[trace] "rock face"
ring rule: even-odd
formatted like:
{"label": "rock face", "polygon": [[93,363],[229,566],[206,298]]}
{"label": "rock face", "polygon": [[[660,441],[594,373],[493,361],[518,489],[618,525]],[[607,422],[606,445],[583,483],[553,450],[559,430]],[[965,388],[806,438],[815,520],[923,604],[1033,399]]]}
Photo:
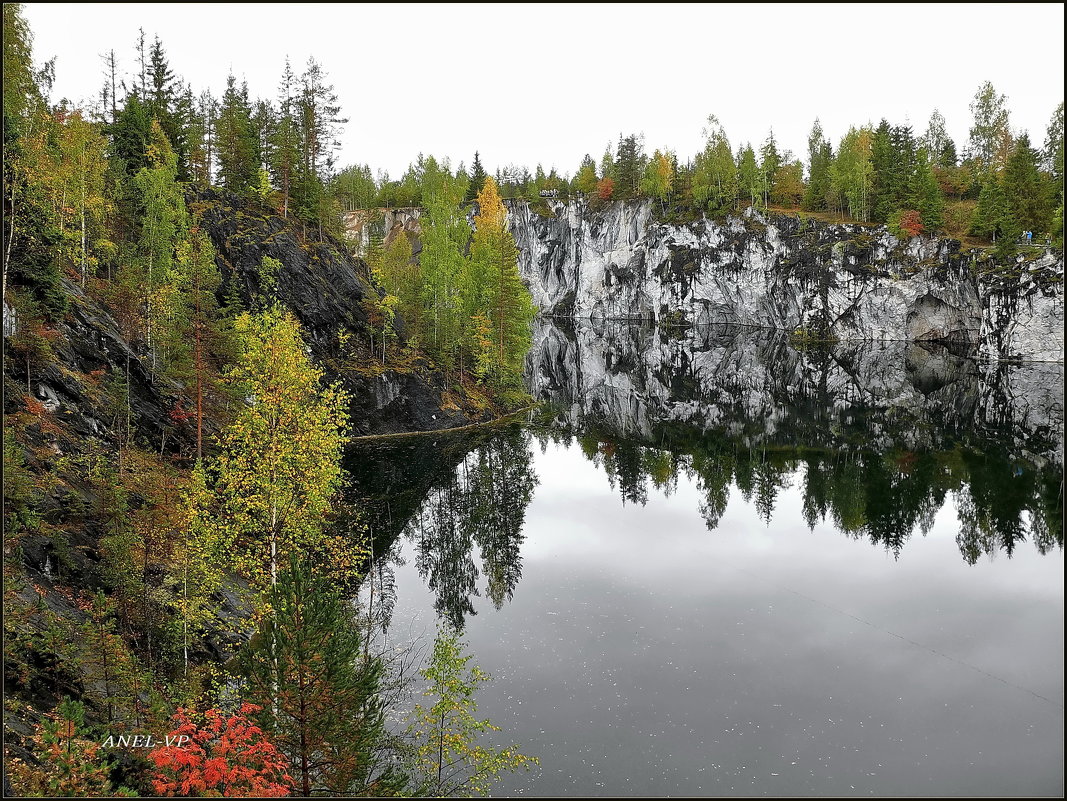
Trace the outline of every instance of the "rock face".
{"label": "rock face", "polygon": [[421,250],[421,243],[418,239],[418,235],[421,231],[419,220],[422,209],[414,207],[399,207],[401,208],[359,209],[347,212],[343,216],[346,239],[352,242],[357,253],[365,256],[372,237],[380,237],[386,247],[401,233],[406,233],[413,241],[415,253]]}
{"label": "rock face", "polygon": [[519,268],[543,314],[592,319],[631,319],[754,326],[849,341],[935,341],[975,346],[984,358],[1063,362],[1063,256],[1036,250],[1008,265],[993,265],[975,253],[963,253],[957,241],[921,236],[902,243],[884,229],[828,224],[748,210],[741,216],[719,221],[704,218],[684,225],[656,221],[651,200],[614,203],[594,212],[583,201],[551,203],[554,217],[541,216],[522,201],[510,201],[509,225],[520,250]]}
{"label": "rock face", "polygon": [[[372,336],[371,308],[379,293],[372,285],[366,263],[349,255],[344,245],[336,241],[310,242],[301,235],[299,224],[264,209],[246,198],[217,190],[203,191],[194,201],[218,254],[218,263],[225,282],[235,288],[248,308],[275,294],[299,318],[312,353],[331,378],[339,378],[352,398],[350,418],[355,434],[392,433],[402,431],[441,429],[464,425],[473,421],[459,409],[441,400],[445,385],[442,374],[424,364],[407,371],[349,369],[341,343],[346,338],[367,340]],[[263,286],[261,265],[268,256],[281,262],[274,291]]]}
{"label": "rock face", "polygon": [[949,450],[956,444],[967,444],[1028,460],[1040,466],[1063,464],[1063,365],[1056,363],[1013,364],[978,360],[942,344],[923,342],[838,343],[826,348],[796,349],[782,332],[711,326],[680,330],[614,321],[578,321],[572,326],[539,320],[527,364],[527,380],[535,399],[549,403],[577,430],[593,424],[621,437],[654,444],[667,426],[680,426],[696,432],[723,431],[750,444],[819,446],[834,448]]}

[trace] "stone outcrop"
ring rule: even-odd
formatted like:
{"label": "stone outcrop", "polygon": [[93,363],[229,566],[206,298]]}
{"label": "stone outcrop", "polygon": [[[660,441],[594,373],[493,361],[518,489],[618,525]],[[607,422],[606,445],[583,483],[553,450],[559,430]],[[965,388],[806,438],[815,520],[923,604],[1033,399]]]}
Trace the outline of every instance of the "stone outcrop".
{"label": "stone outcrop", "polygon": [[994,264],[977,251],[963,252],[958,241],[926,236],[900,242],[884,228],[805,221],[795,216],[765,215],[750,208],[740,217],[679,223],[657,221],[652,201],[634,200],[593,210],[583,201],[550,203],[553,216],[539,214],[523,201],[509,201],[509,224],[520,251],[520,270],[543,314],[590,319],[630,319],[762,327],[841,341],[935,341],[973,346],[986,358],[1063,362],[1063,259],[1056,252],[1033,249],[1008,264]]}

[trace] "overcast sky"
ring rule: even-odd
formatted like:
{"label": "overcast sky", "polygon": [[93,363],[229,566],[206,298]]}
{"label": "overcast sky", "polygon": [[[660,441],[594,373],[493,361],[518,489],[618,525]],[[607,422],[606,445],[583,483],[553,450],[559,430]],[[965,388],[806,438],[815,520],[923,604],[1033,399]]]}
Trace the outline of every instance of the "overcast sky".
{"label": "overcast sky", "polygon": [[684,160],[700,149],[706,115],[717,114],[735,148],[746,140],[759,146],[772,126],[780,146],[804,155],[811,122],[818,116],[835,146],[851,124],[909,121],[921,135],[934,108],[940,109],[959,148],[966,143],[971,98],[984,79],[1007,97],[1013,128],[1027,130],[1040,147],[1051,115],[1063,98],[1064,16],[1063,4],[935,5],[524,5],[50,4],[29,3],[24,10],[35,36],[35,59],[58,58],[53,100],[93,101],[103,83],[102,53],[115,48],[124,70],[133,70],[138,27],[161,38],[173,70],[199,91],[207,86],[220,95],[229,72],[247,80],[252,95],[274,98],[286,55],[298,73],[311,55],[325,67],[350,122],[345,126],[338,164],[367,163],[398,177],[419,152],[468,163],[477,148],[488,171],[511,162],[574,173],[585,152],[597,158],[622,133],[644,133],[647,151],[670,147]]}

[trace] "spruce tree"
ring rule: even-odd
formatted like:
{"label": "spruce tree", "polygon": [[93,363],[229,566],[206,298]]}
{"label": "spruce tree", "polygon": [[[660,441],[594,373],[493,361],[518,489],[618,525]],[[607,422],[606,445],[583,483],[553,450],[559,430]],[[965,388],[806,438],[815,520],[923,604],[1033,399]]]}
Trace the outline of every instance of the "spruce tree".
{"label": "spruce tree", "polygon": [[258,139],[252,123],[247,84],[238,85],[232,73],[227,80],[227,86],[222,98],[215,126],[216,134],[216,151],[218,163],[218,179],[225,188],[235,192],[249,192],[257,183],[259,164]]}
{"label": "spruce tree", "polygon": [[474,158],[471,169],[469,186],[464,197],[464,202],[469,202],[474,200],[481,191],[484,185],[487,175],[480,161],[479,151],[475,151]]}
{"label": "spruce tree", "polygon": [[1028,135],[1024,134],[1017,140],[1004,172],[1003,186],[1008,213],[1015,228],[1034,232],[1039,235],[1049,230],[1053,208],[1054,186],[1038,169],[1040,155],[1031,145]]}
{"label": "spruce tree", "polygon": [[919,211],[924,230],[931,231],[939,229],[943,224],[944,199],[928,159],[926,148],[920,147],[917,154],[917,163],[908,187],[908,207]]}

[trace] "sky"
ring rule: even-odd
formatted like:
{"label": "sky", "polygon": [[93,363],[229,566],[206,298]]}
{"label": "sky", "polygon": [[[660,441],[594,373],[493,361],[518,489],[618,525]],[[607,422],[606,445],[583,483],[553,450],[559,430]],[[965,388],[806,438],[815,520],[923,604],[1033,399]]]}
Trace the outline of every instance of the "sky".
{"label": "sky", "polygon": [[851,125],[908,122],[920,135],[937,107],[959,149],[965,145],[971,120],[969,105],[983,80],[1006,96],[1013,129],[1026,130],[1040,147],[1053,112],[1064,96],[1064,9],[1062,4],[736,4],[491,5],[347,4],[26,4],[24,12],[33,32],[35,60],[56,57],[57,78],[51,99],[93,102],[103,84],[103,53],[114,48],[124,71],[133,72],[138,28],[161,39],[172,68],[198,92],[207,87],[220,96],[230,71],[247,82],[252,96],[274,98],[287,55],[298,74],[311,56],[323,65],[347,116],[337,164],[367,163],[398,178],[419,153],[470,163],[476,149],[489,172],[511,163],[574,174],[586,152],[596,159],[623,134],[643,133],[646,151],[671,148],[684,161],[701,149],[707,115],[717,115],[734,149],[748,141],[758,148],[772,127],[780,148],[806,158],[806,139],[816,116],[835,147]]}

